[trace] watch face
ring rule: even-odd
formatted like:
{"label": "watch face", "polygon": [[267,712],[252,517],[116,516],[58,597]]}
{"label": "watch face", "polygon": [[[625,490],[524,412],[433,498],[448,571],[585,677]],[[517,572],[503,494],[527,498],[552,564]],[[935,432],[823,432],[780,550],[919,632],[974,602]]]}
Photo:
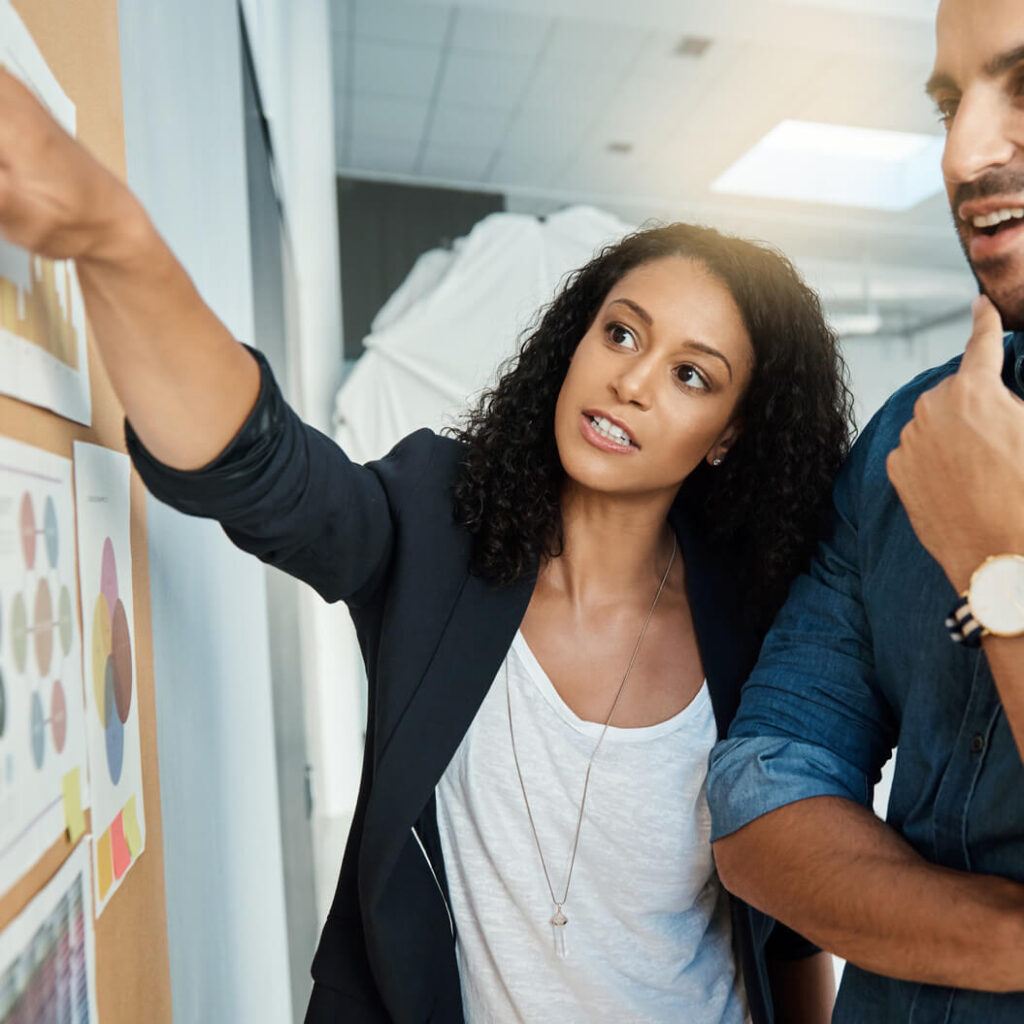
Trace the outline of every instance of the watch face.
{"label": "watch face", "polygon": [[972,613],[979,623],[993,634],[1014,636],[1024,632],[1024,557],[1009,555],[994,558],[979,568],[971,582],[968,599]]}

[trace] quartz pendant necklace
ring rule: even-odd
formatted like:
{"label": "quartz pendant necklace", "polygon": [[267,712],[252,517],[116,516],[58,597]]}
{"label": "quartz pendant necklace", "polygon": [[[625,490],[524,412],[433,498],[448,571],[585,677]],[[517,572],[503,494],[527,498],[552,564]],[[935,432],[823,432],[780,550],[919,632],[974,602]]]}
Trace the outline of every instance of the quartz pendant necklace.
{"label": "quartz pendant necklace", "polygon": [[621,697],[645,635],[647,628],[669,576],[677,551],[676,542],[674,536],[671,555],[650,609],[641,629],[625,672],[599,737],[588,762],[579,809],[570,861],[561,901],[555,895],[535,825],[519,763],[513,724],[507,654],[504,662],[506,698],[511,746],[516,772],[524,800],[529,822],[555,912],[550,918],[556,955],[561,958],[568,957],[566,931],[569,919],[562,909],[567,900],[577,853],[590,776],[593,763]]}
{"label": "quartz pendant necklace", "polygon": [[564,913],[561,905],[556,904],[556,913],[551,917],[550,922],[553,927],[554,945],[555,951],[558,956],[563,959],[567,957],[566,928],[568,923],[568,919]]}

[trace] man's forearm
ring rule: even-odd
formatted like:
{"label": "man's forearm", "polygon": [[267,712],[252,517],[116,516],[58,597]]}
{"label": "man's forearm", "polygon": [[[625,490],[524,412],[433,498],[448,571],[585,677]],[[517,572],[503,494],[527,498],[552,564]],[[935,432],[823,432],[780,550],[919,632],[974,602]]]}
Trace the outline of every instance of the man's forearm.
{"label": "man's forearm", "polygon": [[829,951],[869,971],[906,980],[999,992],[1024,990],[1024,885],[993,877],[960,872],[930,864],[869,811],[853,802],[831,797],[818,797],[797,802],[768,813],[714,844],[720,876],[726,888]]}

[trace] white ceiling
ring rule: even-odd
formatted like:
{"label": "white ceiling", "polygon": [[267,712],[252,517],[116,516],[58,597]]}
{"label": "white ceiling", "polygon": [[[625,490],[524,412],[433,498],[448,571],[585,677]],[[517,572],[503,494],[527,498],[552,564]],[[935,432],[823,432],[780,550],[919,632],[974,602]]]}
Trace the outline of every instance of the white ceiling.
{"label": "white ceiling", "polygon": [[[892,282],[893,273],[930,271],[938,295],[968,296],[971,286],[942,195],[899,215],[780,201],[731,198],[710,193],[709,183],[781,120],[791,118],[939,134],[940,128],[922,88],[932,64],[934,0],[715,0],[460,0],[333,0],[333,18],[337,169],[341,174],[503,192],[514,209],[544,213],[570,202],[592,202],[636,223],[649,217],[693,219],[778,243],[802,263],[855,268],[854,278]],[[679,56],[675,48],[687,34],[711,39],[702,57]],[[918,281],[907,301],[922,303]]]}

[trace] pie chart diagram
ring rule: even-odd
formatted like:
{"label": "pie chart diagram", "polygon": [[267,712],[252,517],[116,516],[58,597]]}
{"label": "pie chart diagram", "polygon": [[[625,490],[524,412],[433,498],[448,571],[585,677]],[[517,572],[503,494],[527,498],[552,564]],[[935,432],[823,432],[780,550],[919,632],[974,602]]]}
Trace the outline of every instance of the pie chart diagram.
{"label": "pie chart diagram", "polygon": [[92,621],[92,663],[93,696],[98,716],[104,732],[107,767],[111,781],[116,785],[122,774],[124,746],[124,726],[129,716],[132,704],[133,676],[131,639],[126,609],[119,595],[115,554],[111,541],[108,537],[103,544],[100,575],[100,591],[95,600]]}
{"label": "pie chart diagram", "polygon": [[[49,743],[57,755],[63,754],[67,745],[73,708],[69,708],[66,687],[59,677],[67,669],[61,664],[73,651],[76,614],[70,586],[60,580],[59,564],[61,555],[58,504],[53,495],[41,496],[25,490],[16,505],[17,541],[15,552],[20,554],[26,577],[19,590],[0,608],[0,641],[10,642],[9,652],[15,674],[28,676],[33,688],[26,704],[17,698],[8,706],[10,674],[6,679],[0,669],[0,739],[6,736],[11,715],[17,723],[27,725],[27,756],[36,769],[43,770]],[[12,755],[7,753],[5,763],[7,778],[12,776]]]}

